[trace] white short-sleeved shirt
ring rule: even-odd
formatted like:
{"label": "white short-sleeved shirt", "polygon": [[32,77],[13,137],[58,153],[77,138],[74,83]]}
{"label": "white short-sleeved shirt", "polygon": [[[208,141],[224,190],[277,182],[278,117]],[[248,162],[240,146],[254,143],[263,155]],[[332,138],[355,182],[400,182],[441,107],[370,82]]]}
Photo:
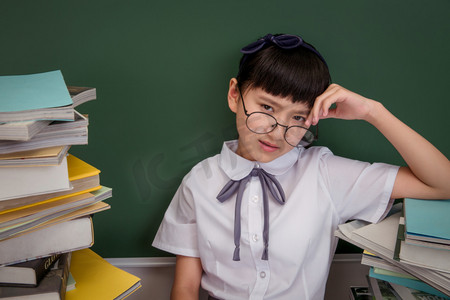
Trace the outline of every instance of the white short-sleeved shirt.
{"label": "white short-sleeved shirt", "polygon": [[[268,163],[260,163],[247,160],[235,154],[237,141],[225,142],[221,153],[199,163],[186,175],[169,206],[152,245],[157,248],[178,255],[200,257],[203,269],[202,287],[215,297],[221,299],[274,299],[278,300],[307,299],[323,299],[329,268],[337,243],[334,232],[338,225],[350,219],[359,219],[377,223],[389,206],[390,198],[398,167],[379,163],[371,164],[335,156],[326,147],[297,148]],[[259,166],[269,173],[274,175],[281,184],[286,195],[285,205],[280,205],[269,196],[269,260],[262,260],[263,244],[263,214],[262,191],[258,177],[252,177],[245,190],[242,201],[241,218],[240,261],[233,261],[234,241],[233,236],[234,224],[235,196],[221,204],[216,198],[221,189],[232,179],[239,180],[248,175],[255,166]]]}

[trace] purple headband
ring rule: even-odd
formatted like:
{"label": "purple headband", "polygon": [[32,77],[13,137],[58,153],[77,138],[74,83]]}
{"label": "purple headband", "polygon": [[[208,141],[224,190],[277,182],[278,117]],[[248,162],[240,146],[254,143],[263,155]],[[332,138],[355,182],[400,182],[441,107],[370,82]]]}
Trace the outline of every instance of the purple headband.
{"label": "purple headband", "polygon": [[[267,35],[248,45],[241,49],[241,51],[244,55],[252,54],[257,52],[262,49],[266,46],[273,44],[277,46],[282,49],[294,49],[300,47],[302,47],[311,51],[314,53],[327,65],[326,61],[322,56],[315,48],[303,41],[301,37],[294,35],[283,34],[277,35],[267,34]],[[245,56],[243,60],[245,60]]]}

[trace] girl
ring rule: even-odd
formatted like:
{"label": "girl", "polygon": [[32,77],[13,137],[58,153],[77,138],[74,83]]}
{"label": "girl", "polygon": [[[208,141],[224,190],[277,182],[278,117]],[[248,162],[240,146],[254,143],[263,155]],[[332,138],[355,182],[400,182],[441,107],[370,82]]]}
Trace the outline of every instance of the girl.
{"label": "girl", "polygon": [[[436,148],[386,110],[381,103],[356,94],[330,82],[330,76],[326,62],[317,50],[297,35],[269,35],[243,48],[238,75],[230,80],[228,95],[229,108],[236,114],[238,140],[224,143],[221,153],[199,163],[185,176],[170,205],[153,243],[155,247],[176,254],[177,258],[175,279],[172,291],[172,299],[198,299],[200,284],[209,294],[211,299],[323,299],[329,268],[338,241],[333,234],[338,225],[350,219],[359,219],[371,222],[379,222],[390,209],[393,199],[406,197],[429,199],[450,198],[450,162]],[[379,163],[371,164],[335,156],[325,147],[306,147],[316,136],[314,126],[323,118],[355,119],[367,121],[378,129],[394,146],[409,166],[401,167]]]}

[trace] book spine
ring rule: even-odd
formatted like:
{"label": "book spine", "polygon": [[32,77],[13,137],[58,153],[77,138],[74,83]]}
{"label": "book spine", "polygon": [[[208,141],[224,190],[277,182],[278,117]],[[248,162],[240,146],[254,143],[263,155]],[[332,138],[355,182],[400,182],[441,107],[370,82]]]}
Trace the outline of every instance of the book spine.
{"label": "book spine", "polygon": [[40,284],[39,283],[42,279],[49,271],[51,268],[55,263],[61,256],[61,254],[56,254],[51,256],[50,256],[43,260],[42,260],[41,264],[38,265],[35,271],[36,275],[36,284]]}
{"label": "book spine", "polygon": [[60,299],[65,299],[66,290],[67,286],[67,282],[69,277],[70,267],[71,256],[71,252],[67,253],[62,254],[58,262],[58,268],[63,270],[63,272],[61,280],[62,281],[60,293]]}

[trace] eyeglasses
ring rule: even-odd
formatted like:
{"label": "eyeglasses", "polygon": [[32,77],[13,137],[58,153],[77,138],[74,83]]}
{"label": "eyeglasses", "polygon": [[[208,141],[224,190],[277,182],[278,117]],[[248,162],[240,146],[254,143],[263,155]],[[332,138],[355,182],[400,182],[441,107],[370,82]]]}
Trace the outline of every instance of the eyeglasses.
{"label": "eyeglasses", "polygon": [[239,91],[242,101],[244,112],[247,117],[246,121],[246,125],[248,129],[254,133],[259,134],[266,134],[272,132],[278,126],[285,128],[284,135],[284,139],[290,146],[295,147],[302,146],[306,146],[310,144],[314,141],[318,139],[318,130],[317,126],[314,126],[315,130],[315,134],[307,128],[302,126],[296,125],[290,126],[281,124],[277,121],[275,117],[267,113],[263,112],[253,112],[249,114],[245,106],[244,99],[242,94],[239,88]]}
{"label": "eyeglasses", "polygon": [[314,53],[327,65],[324,58],[322,56],[316,49],[304,41],[300,36],[284,34],[277,35],[267,34],[267,35],[248,45],[241,49],[241,51],[244,55],[249,54],[255,53],[257,52],[267,45],[274,44],[280,48],[288,50],[293,49],[300,47],[306,48]]}

